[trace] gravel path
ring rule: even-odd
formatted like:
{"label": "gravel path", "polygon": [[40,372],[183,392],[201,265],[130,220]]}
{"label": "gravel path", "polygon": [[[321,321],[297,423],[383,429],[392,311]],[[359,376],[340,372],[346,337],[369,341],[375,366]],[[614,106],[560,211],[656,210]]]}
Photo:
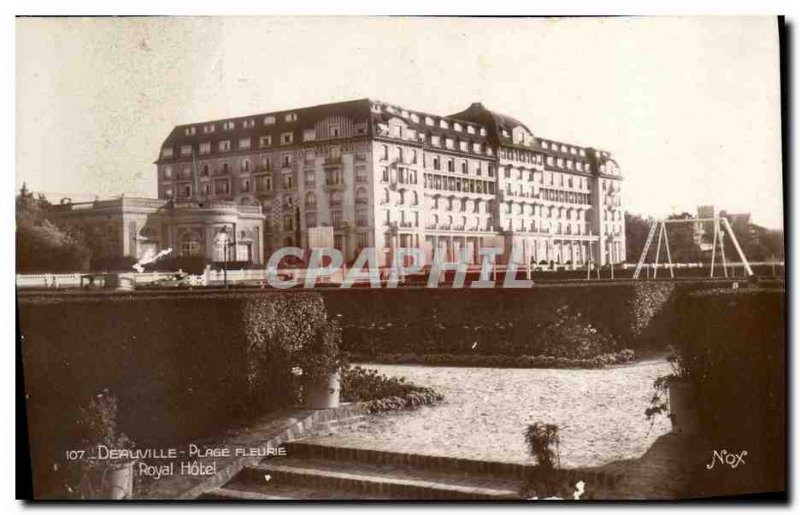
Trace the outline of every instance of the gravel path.
{"label": "gravel path", "polygon": [[445,401],[433,407],[424,406],[416,410],[371,416],[367,424],[332,435],[315,438],[314,442],[423,454],[512,462],[530,462],[522,433],[528,424],[538,421],[558,424],[560,428],[560,454],[562,467],[571,467],[600,465],[614,460],[638,457],[661,435],[669,431],[670,422],[661,416],[652,428],[643,415],[652,394],[652,385],[654,378],[670,369],[664,360],[652,360],[613,368],[594,370],[470,368],[363,364],[391,376],[405,376],[409,381],[434,388],[445,395]]}

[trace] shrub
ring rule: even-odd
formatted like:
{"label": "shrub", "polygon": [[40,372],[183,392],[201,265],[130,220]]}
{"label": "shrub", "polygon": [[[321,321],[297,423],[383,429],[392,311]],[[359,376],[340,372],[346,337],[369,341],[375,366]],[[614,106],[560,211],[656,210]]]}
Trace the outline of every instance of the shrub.
{"label": "shrub", "polygon": [[538,466],[550,470],[558,467],[560,459],[559,452],[559,443],[560,443],[558,426],[553,424],[546,424],[538,422],[528,426],[525,432],[525,440],[529,450],[530,455],[535,459]]}

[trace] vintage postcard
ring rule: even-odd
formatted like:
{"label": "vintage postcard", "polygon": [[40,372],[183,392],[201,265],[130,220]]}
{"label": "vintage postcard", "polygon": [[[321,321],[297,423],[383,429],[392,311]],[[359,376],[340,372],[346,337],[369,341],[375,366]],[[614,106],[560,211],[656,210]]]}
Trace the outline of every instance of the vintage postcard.
{"label": "vintage postcard", "polygon": [[309,501],[495,501],[501,503],[682,500],[787,501],[786,317],[781,84],[784,20],[777,16],[633,17],[155,17],[20,17],[16,19],[16,292],[18,387],[18,497],[32,500]]}

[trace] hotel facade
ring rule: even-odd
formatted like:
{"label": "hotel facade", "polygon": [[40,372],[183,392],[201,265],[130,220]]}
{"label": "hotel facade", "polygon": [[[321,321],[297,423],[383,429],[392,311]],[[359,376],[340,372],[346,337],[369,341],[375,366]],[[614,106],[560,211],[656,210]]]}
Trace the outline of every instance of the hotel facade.
{"label": "hotel facade", "polygon": [[[490,111],[478,102],[461,112],[447,116],[429,114],[375,100],[360,100],[176,126],[164,141],[157,160],[158,198],[180,204],[226,202],[245,207],[260,207],[264,214],[263,245],[267,254],[282,246],[309,247],[308,228],[331,227],[334,245],[351,261],[363,247],[374,247],[388,254],[393,247],[444,247],[450,260],[465,253],[476,263],[480,247],[517,244],[524,252],[524,260],[582,265],[591,260],[602,264],[625,261],[625,233],[619,165],[608,152],[541,138],[516,119]],[[175,245],[187,254],[205,246],[202,233],[186,231]]]}
{"label": "hotel facade", "polygon": [[84,230],[95,244],[102,240],[104,254],[138,258],[171,247],[176,255],[201,255],[209,260],[263,264],[275,249],[286,246],[309,247],[319,245],[320,233],[351,262],[362,248],[376,247],[382,266],[390,263],[392,248],[421,247],[430,255],[437,248],[445,251],[448,261],[465,258],[477,264],[481,247],[503,247],[506,257],[513,246],[522,251],[522,262],[579,265],[625,261],[625,233],[620,168],[608,152],[543,138],[512,117],[492,112],[478,102],[461,112],[447,116],[429,114],[374,100],[360,100],[176,126],[164,140],[157,159],[158,199],[121,198],[77,204],[66,201],[56,208],[62,221]]}

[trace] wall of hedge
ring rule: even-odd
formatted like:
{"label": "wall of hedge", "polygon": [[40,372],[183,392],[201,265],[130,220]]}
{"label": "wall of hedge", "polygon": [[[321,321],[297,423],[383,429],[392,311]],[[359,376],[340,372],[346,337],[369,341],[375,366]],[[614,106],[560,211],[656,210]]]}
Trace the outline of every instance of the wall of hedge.
{"label": "wall of hedge", "polygon": [[786,430],[786,360],[785,290],[780,289],[719,289],[697,292],[687,296],[675,309],[682,323],[674,325],[673,342],[694,379],[702,432],[708,443],[707,451],[710,463],[713,450],[735,453],[746,451],[745,464],[735,469],[717,466],[713,471],[702,470],[697,481],[712,494],[722,495],[733,493],[779,491],[785,488]]}
{"label": "wall of hedge", "polygon": [[521,290],[385,289],[321,290],[329,315],[338,319],[343,329],[343,348],[361,357],[375,358],[380,354],[435,354],[533,356],[543,355],[574,358],[588,358],[625,348],[636,349],[643,344],[642,337],[653,320],[668,304],[676,287],[673,283],[603,283],[590,286],[584,285],[543,286]]}
{"label": "wall of hedge", "polygon": [[132,296],[20,298],[18,308],[27,410],[35,488],[58,492],[58,475],[52,473],[53,464],[63,464],[64,450],[81,448],[81,437],[76,420],[79,405],[87,405],[92,396],[105,389],[119,400],[118,428],[134,439],[138,446],[163,445],[215,434],[234,425],[251,421],[258,415],[294,402],[293,382],[280,350],[313,337],[313,324],[326,318],[322,299],[316,294],[300,293],[289,296],[278,293],[261,294]]}

